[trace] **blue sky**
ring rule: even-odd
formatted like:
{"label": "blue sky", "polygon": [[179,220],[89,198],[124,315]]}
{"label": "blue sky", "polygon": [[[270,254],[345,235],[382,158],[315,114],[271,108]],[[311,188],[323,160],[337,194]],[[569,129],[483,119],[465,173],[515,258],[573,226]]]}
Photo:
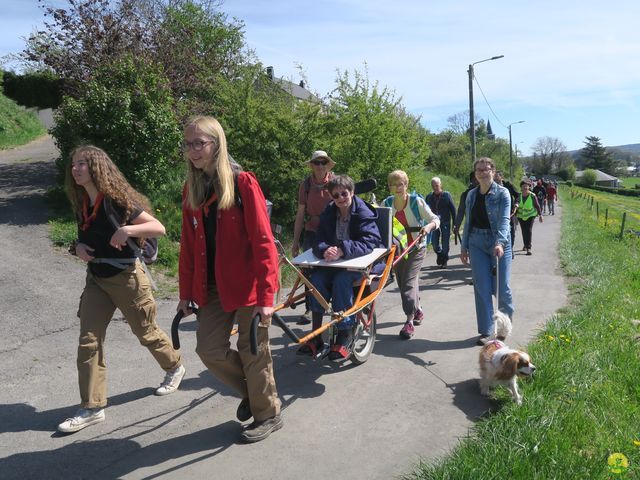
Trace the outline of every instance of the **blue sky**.
{"label": "blue sky", "polygon": [[[301,78],[299,64],[312,90],[323,96],[332,90],[338,70],[363,71],[366,63],[370,80],[394,90],[409,111],[422,116],[423,124],[434,132],[446,127],[447,117],[469,109],[467,68],[470,63],[498,55],[505,58],[475,65],[474,105],[477,116],[490,120],[497,137],[508,138],[507,124],[522,120],[526,122],[512,127],[513,143],[527,155],[538,137],[558,137],[570,150],[581,148],[586,135],[599,136],[605,145],[640,144],[640,2],[628,0],[603,2],[590,0],[539,1],[499,0],[491,2],[412,0],[268,1],[226,0],[221,10],[244,21],[247,42],[264,64],[274,66],[276,75],[298,82]],[[0,23],[0,55],[20,50],[25,36],[43,20],[35,0],[4,0]],[[486,97],[493,113],[483,98],[480,87]]]}

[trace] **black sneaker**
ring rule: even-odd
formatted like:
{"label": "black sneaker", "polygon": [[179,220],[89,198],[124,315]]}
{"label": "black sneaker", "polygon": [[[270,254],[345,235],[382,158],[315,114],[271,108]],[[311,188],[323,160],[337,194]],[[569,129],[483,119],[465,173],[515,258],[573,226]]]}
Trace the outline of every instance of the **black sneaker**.
{"label": "black sneaker", "polygon": [[476,342],[476,345],[480,346],[484,346],[488,341],[489,339],[489,335],[480,335],[480,336]]}
{"label": "black sneaker", "polygon": [[244,422],[248,420],[252,417],[252,413],[250,407],[250,403],[248,398],[243,398],[239,405],[237,409],[236,416],[239,421]]}
{"label": "black sneaker", "polygon": [[265,439],[272,433],[282,428],[283,424],[283,420],[280,414],[263,421],[255,421],[248,426],[246,428],[240,435],[241,440],[246,443],[254,443]]}

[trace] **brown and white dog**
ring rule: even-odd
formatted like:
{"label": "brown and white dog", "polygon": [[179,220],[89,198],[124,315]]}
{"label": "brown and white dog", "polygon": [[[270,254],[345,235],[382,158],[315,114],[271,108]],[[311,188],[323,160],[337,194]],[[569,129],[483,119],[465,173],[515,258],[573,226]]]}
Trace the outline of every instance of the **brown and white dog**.
{"label": "brown and white dog", "polygon": [[502,341],[495,339],[487,342],[482,348],[479,356],[480,378],[480,387],[482,395],[488,396],[491,387],[501,384],[506,386],[510,391],[515,402],[520,406],[522,402],[522,397],[518,391],[517,382],[517,377],[530,377],[534,372],[536,368],[531,362],[528,354],[524,352],[511,349],[505,345]]}

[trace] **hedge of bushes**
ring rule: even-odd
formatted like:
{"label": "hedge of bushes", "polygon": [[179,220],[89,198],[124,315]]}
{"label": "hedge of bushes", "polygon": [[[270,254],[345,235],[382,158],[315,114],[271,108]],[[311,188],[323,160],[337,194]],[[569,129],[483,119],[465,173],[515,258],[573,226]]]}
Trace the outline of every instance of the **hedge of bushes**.
{"label": "hedge of bushes", "polygon": [[46,71],[42,71],[23,74],[19,74],[9,71],[2,71],[4,95],[21,105],[27,107],[35,107],[40,109],[51,108],[57,108],[60,104],[62,100],[62,80],[52,73]]}

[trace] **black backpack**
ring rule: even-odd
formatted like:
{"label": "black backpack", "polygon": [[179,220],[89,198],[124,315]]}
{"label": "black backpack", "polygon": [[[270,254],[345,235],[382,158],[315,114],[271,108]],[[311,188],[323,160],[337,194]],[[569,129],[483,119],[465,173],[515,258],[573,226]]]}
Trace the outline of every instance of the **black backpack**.
{"label": "black backpack", "polygon": [[[131,238],[127,238],[127,244],[138,258],[147,265],[155,263],[157,261],[158,253],[158,238],[145,238],[142,247]],[[103,205],[107,216],[116,229],[120,228],[122,225],[122,221],[114,208],[111,200],[105,197],[103,201]]]}

